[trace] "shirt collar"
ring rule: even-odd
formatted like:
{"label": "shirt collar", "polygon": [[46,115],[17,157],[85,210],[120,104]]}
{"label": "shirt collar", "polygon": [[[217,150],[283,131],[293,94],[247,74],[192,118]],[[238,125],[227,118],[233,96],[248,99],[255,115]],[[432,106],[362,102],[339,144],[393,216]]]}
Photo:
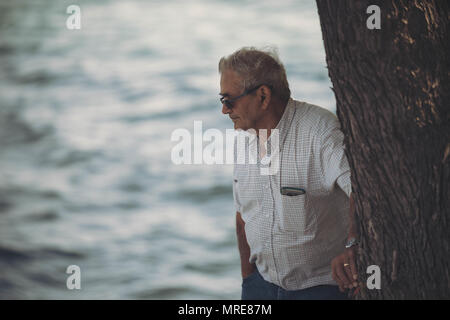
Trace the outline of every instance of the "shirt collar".
{"label": "shirt collar", "polygon": [[[279,130],[279,136],[280,148],[284,143],[287,133],[289,130],[293,117],[295,111],[294,106],[294,101],[291,97],[289,99],[282,116],[275,129]],[[270,140],[270,136],[269,139],[267,140]]]}
{"label": "shirt collar", "polygon": [[[279,134],[279,144],[281,149],[281,145],[282,146],[285,139],[291,123],[295,110],[294,105],[295,107],[295,101],[291,98],[289,98],[282,116],[279,121],[275,129],[277,129]],[[257,141],[259,139],[255,136],[251,137],[250,141],[249,141],[251,145]],[[267,143],[270,143],[270,140],[272,136],[272,133],[267,140]],[[247,132],[244,133],[248,134]]]}

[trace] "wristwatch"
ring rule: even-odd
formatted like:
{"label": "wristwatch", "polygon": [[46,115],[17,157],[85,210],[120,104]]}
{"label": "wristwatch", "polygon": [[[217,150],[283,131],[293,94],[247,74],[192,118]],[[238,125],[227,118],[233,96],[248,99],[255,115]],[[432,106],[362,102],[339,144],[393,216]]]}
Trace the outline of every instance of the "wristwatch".
{"label": "wristwatch", "polygon": [[350,237],[345,245],[345,248],[348,249],[356,245],[358,245],[358,242],[356,238],[354,237],[351,238]]}

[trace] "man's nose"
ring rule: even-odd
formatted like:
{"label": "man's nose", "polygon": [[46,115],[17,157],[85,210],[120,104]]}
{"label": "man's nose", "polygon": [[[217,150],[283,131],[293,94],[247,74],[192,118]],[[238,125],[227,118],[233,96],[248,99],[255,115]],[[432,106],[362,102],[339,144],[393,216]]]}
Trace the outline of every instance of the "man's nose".
{"label": "man's nose", "polygon": [[222,104],[222,113],[225,114],[229,114],[231,111],[232,110],[228,108],[228,106],[227,108],[225,104]]}

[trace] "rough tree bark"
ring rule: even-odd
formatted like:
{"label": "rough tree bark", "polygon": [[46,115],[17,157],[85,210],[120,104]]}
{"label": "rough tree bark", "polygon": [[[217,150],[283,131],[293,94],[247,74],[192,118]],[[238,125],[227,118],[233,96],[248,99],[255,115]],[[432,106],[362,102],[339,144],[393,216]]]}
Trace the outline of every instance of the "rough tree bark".
{"label": "rough tree bark", "polygon": [[[355,197],[357,227],[361,242],[357,259],[359,276],[364,285],[357,296],[361,299],[450,299],[450,198],[449,189],[450,131],[448,110],[450,106],[449,65],[449,1],[392,1],[317,0],[329,72],[337,104],[337,112],[345,137],[346,152],[352,172],[352,186]],[[370,290],[365,286],[367,277],[366,268],[370,265],[378,265],[381,270],[381,290]],[[370,5],[378,5],[381,10],[381,29],[369,30],[365,21],[372,15],[365,12]]]}

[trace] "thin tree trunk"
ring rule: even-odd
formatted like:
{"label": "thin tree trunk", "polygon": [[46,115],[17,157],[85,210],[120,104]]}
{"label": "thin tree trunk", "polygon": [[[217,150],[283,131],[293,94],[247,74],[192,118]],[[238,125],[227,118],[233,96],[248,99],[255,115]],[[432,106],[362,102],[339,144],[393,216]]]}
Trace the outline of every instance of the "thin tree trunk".
{"label": "thin tree trunk", "polygon": [[[450,67],[449,32],[449,1],[401,1],[397,0],[381,1],[317,0],[329,72],[336,98],[338,115],[345,137],[346,152],[352,172],[352,186],[355,197],[357,226],[361,242],[357,259],[359,276],[364,285],[357,297],[364,299],[450,299],[450,195],[449,190],[450,132],[449,117],[450,97],[449,74]],[[369,289],[365,286],[368,275],[365,269],[370,265],[378,265],[381,270],[381,290]],[[381,10],[381,29],[367,29],[366,22],[371,15],[365,12],[370,5],[378,5]]]}

